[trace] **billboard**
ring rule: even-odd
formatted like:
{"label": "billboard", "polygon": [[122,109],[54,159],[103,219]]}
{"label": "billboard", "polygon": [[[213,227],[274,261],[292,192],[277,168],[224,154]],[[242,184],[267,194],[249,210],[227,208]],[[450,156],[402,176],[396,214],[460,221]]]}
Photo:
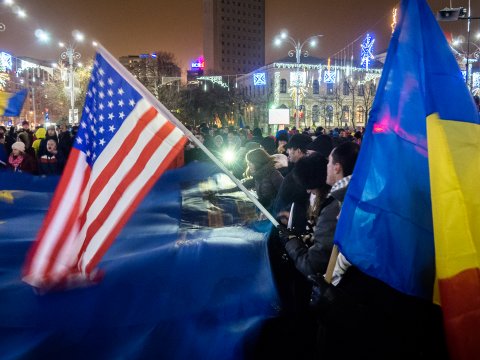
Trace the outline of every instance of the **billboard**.
{"label": "billboard", "polygon": [[274,125],[288,125],[290,122],[290,113],[289,115],[290,110],[288,109],[270,109],[269,112],[269,124]]}

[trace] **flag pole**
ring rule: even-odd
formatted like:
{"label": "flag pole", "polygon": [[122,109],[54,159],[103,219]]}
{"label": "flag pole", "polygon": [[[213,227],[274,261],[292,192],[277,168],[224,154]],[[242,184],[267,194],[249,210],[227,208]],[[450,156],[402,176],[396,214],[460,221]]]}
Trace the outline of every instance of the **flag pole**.
{"label": "flag pole", "polygon": [[195,137],[193,133],[189,130],[147,89],[112,55],[101,45],[97,43],[96,47],[101,54],[124,78],[128,80],[131,86],[133,87],[161,113],[171,122],[176,126],[196,145],[205,152],[210,159],[231,179],[240,190],[244,192],[247,196],[267,218],[275,227],[278,227],[280,224],[272,215],[244,185],[224,166],[222,162],[215,157],[204,145],[204,144]]}

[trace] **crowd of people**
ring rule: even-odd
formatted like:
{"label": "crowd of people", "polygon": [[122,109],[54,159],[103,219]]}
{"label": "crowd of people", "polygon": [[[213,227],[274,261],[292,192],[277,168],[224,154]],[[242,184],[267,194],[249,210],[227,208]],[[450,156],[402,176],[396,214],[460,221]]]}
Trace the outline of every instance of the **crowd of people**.
{"label": "crowd of people", "polygon": [[46,128],[41,125],[32,130],[29,122],[24,120],[19,128],[11,125],[8,130],[5,126],[0,126],[0,170],[26,173],[34,175],[48,176],[61,174],[65,165],[73,143],[73,139],[72,130],[65,124],[61,124],[57,126],[51,125]]}
{"label": "crowd of people", "polygon": [[[233,127],[211,128],[204,124],[190,130],[197,139],[185,145],[184,156],[185,163],[197,161],[213,161],[199,143],[204,145],[215,157],[219,158],[246,187],[254,191],[259,201],[282,225],[272,231],[268,243],[271,265],[281,302],[281,315],[265,328],[255,351],[256,356],[288,356],[296,358],[337,358],[340,346],[344,355],[359,358],[383,358],[387,354],[393,358],[403,357],[426,358],[433,356],[443,358],[445,351],[439,308],[399,293],[379,281],[367,276],[351,265],[341,253],[335,253],[334,236],[342,205],[361,145],[364,128],[357,131],[338,128],[327,131],[321,127],[300,131],[295,128],[278,130],[274,135],[263,136],[261,129],[237,129]],[[0,127],[0,165],[8,170],[48,176],[61,174],[73,142],[72,130],[65,125],[41,127],[31,131],[29,122],[23,121],[21,129]],[[329,299],[333,286],[339,300]],[[277,347],[278,340],[290,345],[281,348]],[[368,340],[375,333],[376,341]]]}
{"label": "crowd of people", "polygon": [[[440,307],[429,302],[403,294],[358,270],[334,246],[334,236],[341,209],[362,143],[363,130],[351,132],[347,129],[333,129],[328,132],[321,128],[298,131],[294,128],[281,130],[274,135],[263,136],[260,129],[211,129],[204,125],[192,130],[201,143],[228,166],[247,188],[254,189],[261,204],[282,224],[272,231],[268,243],[270,261],[281,302],[280,316],[265,326],[253,358],[272,357],[304,359],[323,358],[407,359],[448,358],[443,332]],[[210,161],[198,144],[190,143],[185,150],[185,161]]]}

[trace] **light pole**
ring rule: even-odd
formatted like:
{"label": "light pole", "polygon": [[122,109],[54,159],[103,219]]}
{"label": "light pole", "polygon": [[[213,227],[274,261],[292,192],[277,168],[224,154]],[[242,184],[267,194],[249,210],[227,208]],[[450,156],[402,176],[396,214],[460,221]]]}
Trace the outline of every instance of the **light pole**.
{"label": "light pole", "polygon": [[[468,9],[462,7],[456,8],[452,8],[450,3],[450,8],[445,8],[437,12],[437,21],[448,21],[467,20],[467,45],[466,68],[466,83],[468,88],[469,82],[470,52],[471,20],[479,20],[480,17],[471,17],[471,1],[469,0],[468,3]],[[470,91],[473,84],[470,81]]]}
{"label": "light pole", "polygon": [[287,32],[283,32],[278,36],[274,40],[276,46],[280,46],[284,42],[286,42],[294,47],[288,53],[289,57],[296,57],[296,78],[295,85],[296,89],[295,104],[295,122],[297,130],[299,129],[299,125],[300,95],[300,90],[299,73],[301,56],[308,57],[309,55],[308,50],[303,51],[303,47],[307,44],[312,48],[316,46],[317,42],[317,38],[324,36],[322,35],[315,35],[308,37],[305,41],[301,42],[291,37]]}
{"label": "light pole", "polygon": [[78,42],[83,42],[84,38],[84,35],[78,31],[73,31],[72,33],[74,40],[74,42],[66,44],[60,41],[58,46],[64,49],[60,56],[62,60],[68,60],[68,73],[70,97],[69,122],[72,126],[75,121],[75,97],[74,74],[74,61],[81,59],[81,54],[76,51],[75,47]]}
{"label": "light pole", "polygon": [[[60,55],[60,58],[68,63],[68,85],[70,101],[69,118],[69,122],[71,126],[75,121],[76,116],[75,115],[75,81],[74,77],[75,69],[75,61],[77,61],[81,58],[81,54],[75,48],[77,44],[83,42],[85,37],[79,30],[72,31],[73,41],[67,44],[63,42],[58,43],[59,47],[63,49],[63,51]],[[50,42],[50,35],[46,32],[38,28],[35,32],[35,36],[42,42]],[[94,47],[95,46],[96,42],[93,42]]]}

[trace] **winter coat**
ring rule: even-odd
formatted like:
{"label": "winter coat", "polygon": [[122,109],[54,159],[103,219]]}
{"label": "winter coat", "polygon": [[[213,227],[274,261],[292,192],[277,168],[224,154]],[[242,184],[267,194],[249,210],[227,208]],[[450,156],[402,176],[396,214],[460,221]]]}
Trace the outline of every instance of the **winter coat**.
{"label": "winter coat", "polygon": [[297,183],[294,179],[292,169],[285,177],[279,190],[275,201],[274,212],[275,217],[280,211],[290,211],[292,203],[295,203],[293,214],[291,215],[293,220],[292,225],[292,231],[299,235],[305,232],[307,220],[307,211],[309,204],[309,195],[304,187]]}
{"label": "winter coat", "polygon": [[260,203],[267,209],[269,210],[272,208],[273,204],[281,185],[283,181],[283,177],[280,172],[273,167],[273,165],[266,165],[258,170],[254,173],[252,178],[246,179],[244,182],[245,187],[255,187],[256,192]]}
{"label": "winter coat", "polygon": [[325,274],[333,247],[333,241],[337,222],[337,218],[340,212],[340,206],[343,200],[348,187],[347,186],[330,193],[330,196],[326,199],[318,216],[314,232],[314,243],[309,249],[300,238],[293,238],[286,243],[285,248],[289,256],[294,262],[297,269],[306,276],[319,273]]}

